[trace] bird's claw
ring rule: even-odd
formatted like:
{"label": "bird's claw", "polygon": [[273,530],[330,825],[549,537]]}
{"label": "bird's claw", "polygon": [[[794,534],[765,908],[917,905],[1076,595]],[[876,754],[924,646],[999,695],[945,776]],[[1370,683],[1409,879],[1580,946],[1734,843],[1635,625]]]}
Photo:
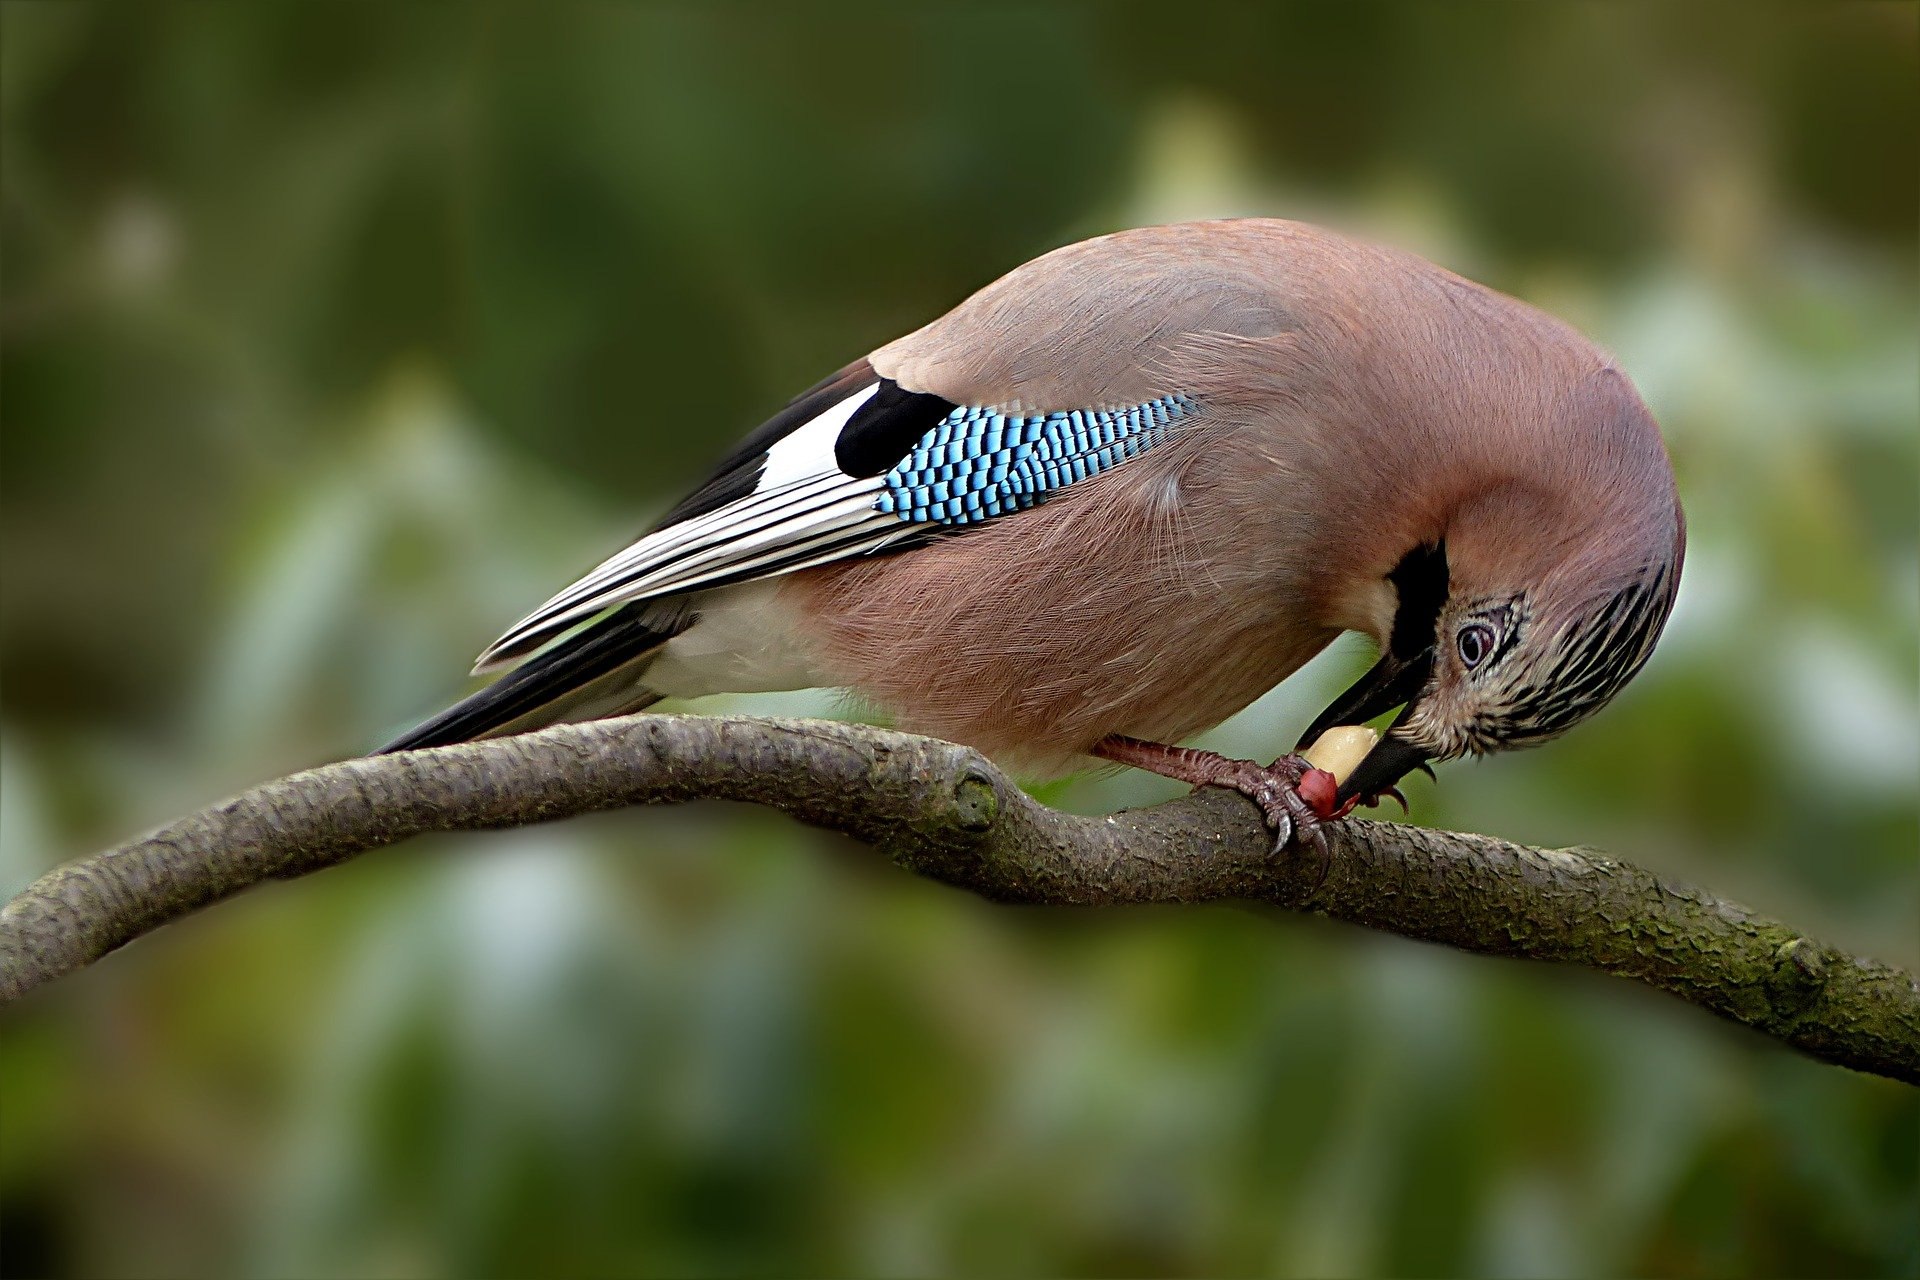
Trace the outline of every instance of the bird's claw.
{"label": "bird's claw", "polygon": [[1316,767],[1299,755],[1284,756],[1267,766],[1210,752],[1113,735],[1095,744],[1091,754],[1203,787],[1216,787],[1236,791],[1257,805],[1274,837],[1272,852],[1276,856],[1292,845],[1311,845],[1318,855],[1319,866],[1314,891],[1323,884],[1333,859],[1323,826],[1344,816],[1354,805],[1338,800],[1338,784],[1333,775]]}
{"label": "bird's claw", "polygon": [[1260,809],[1274,837],[1271,853],[1278,857],[1290,844],[1311,845],[1319,857],[1320,869],[1315,888],[1324,881],[1331,862],[1331,851],[1323,828],[1325,823],[1343,815],[1345,810],[1334,811],[1331,804],[1331,777],[1296,755],[1285,756],[1264,767],[1248,760],[1223,760],[1215,776],[1200,785],[1227,788],[1247,797]]}
{"label": "bird's claw", "polygon": [[1390,797],[1401,805],[1404,813],[1410,813],[1409,805],[1403,793],[1395,786],[1388,786],[1380,791],[1368,796],[1355,796],[1336,806],[1329,805],[1323,810],[1316,808],[1319,816],[1326,821],[1338,820],[1347,816],[1357,807],[1364,805],[1370,808],[1375,807],[1384,799]]}

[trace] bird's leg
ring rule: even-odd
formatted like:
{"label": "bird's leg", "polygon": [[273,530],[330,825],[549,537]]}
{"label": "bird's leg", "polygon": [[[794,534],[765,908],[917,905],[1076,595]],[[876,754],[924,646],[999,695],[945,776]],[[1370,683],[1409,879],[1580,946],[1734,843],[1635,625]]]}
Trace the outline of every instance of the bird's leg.
{"label": "bird's leg", "polygon": [[1331,857],[1320,825],[1335,815],[1335,786],[1332,777],[1297,755],[1284,756],[1267,766],[1206,751],[1179,747],[1113,734],[1094,745],[1092,755],[1195,785],[1231,788],[1255,802],[1274,834],[1276,853],[1296,835],[1311,839],[1324,860]]}

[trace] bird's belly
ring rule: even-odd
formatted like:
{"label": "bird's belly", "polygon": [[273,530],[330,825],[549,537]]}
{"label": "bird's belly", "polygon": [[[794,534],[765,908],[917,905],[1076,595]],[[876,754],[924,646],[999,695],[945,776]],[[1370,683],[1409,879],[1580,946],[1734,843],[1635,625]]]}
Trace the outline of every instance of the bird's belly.
{"label": "bird's belly", "polygon": [[[1338,630],[1311,622],[1303,609],[1288,610],[1271,572],[1219,561],[1169,538],[1077,538],[1071,514],[1042,509],[992,527],[890,557],[842,563],[794,575],[782,588],[826,682],[849,686],[896,714],[903,727],[974,745],[1004,764],[1043,775],[1084,768],[1087,749],[1110,733],[1174,742],[1218,723],[1258,698],[1327,644]],[[1108,511],[1098,532],[1113,534]]]}
{"label": "bird's belly", "polygon": [[698,617],[692,625],[668,642],[644,673],[645,685],[668,697],[693,698],[721,692],[749,693],[796,689],[835,682],[822,678],[811,648],[803,640],[804,631],[789,614],[776,581],[764,580],[702,593],[690,602]]}

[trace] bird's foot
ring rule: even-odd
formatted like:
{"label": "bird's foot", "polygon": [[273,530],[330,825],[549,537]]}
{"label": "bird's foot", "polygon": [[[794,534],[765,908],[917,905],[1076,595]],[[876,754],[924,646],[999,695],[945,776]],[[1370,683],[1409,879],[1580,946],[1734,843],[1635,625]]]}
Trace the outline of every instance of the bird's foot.
{"label": "bird's foot", "polygon": [[1096,756],[1196,785],[1231,789],[1251,799],[1259,807],[1275,837],[1273,848],[1276,854],[1291,841],[1312,844],[1321,857],[1323,878],[1331,857],[1322,826],[1343,815],[1353,807],[1352,803],[1341,804],[1337,798],[1337,784],[1331,774],[1316,768],[1299,755],[1284,756],[1265,767],[1251,760],[1228,758],[1213,752],[1172,746],[1116,735],[1104,739],[1092,749]]}

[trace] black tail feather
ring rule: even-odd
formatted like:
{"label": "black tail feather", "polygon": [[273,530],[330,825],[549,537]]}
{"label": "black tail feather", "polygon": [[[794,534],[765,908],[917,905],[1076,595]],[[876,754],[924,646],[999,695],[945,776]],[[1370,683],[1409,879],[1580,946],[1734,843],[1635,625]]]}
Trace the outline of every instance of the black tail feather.
{"label": "black tail feather", "polygon": [[[530,729],[567,718],[589,718],[639,706],[653,700],[638,684],[639,663],[692,623],[683,607],[636,601],[529,659],[515,670],[370,754],[385,754],[471,741],[507,729]],[[618,690],[595,691],[596,682],[606,681],[630,665],[637,666]],[[610,693],[614,698],[597,711],[581,705],[588,700],[601,701]]]}

